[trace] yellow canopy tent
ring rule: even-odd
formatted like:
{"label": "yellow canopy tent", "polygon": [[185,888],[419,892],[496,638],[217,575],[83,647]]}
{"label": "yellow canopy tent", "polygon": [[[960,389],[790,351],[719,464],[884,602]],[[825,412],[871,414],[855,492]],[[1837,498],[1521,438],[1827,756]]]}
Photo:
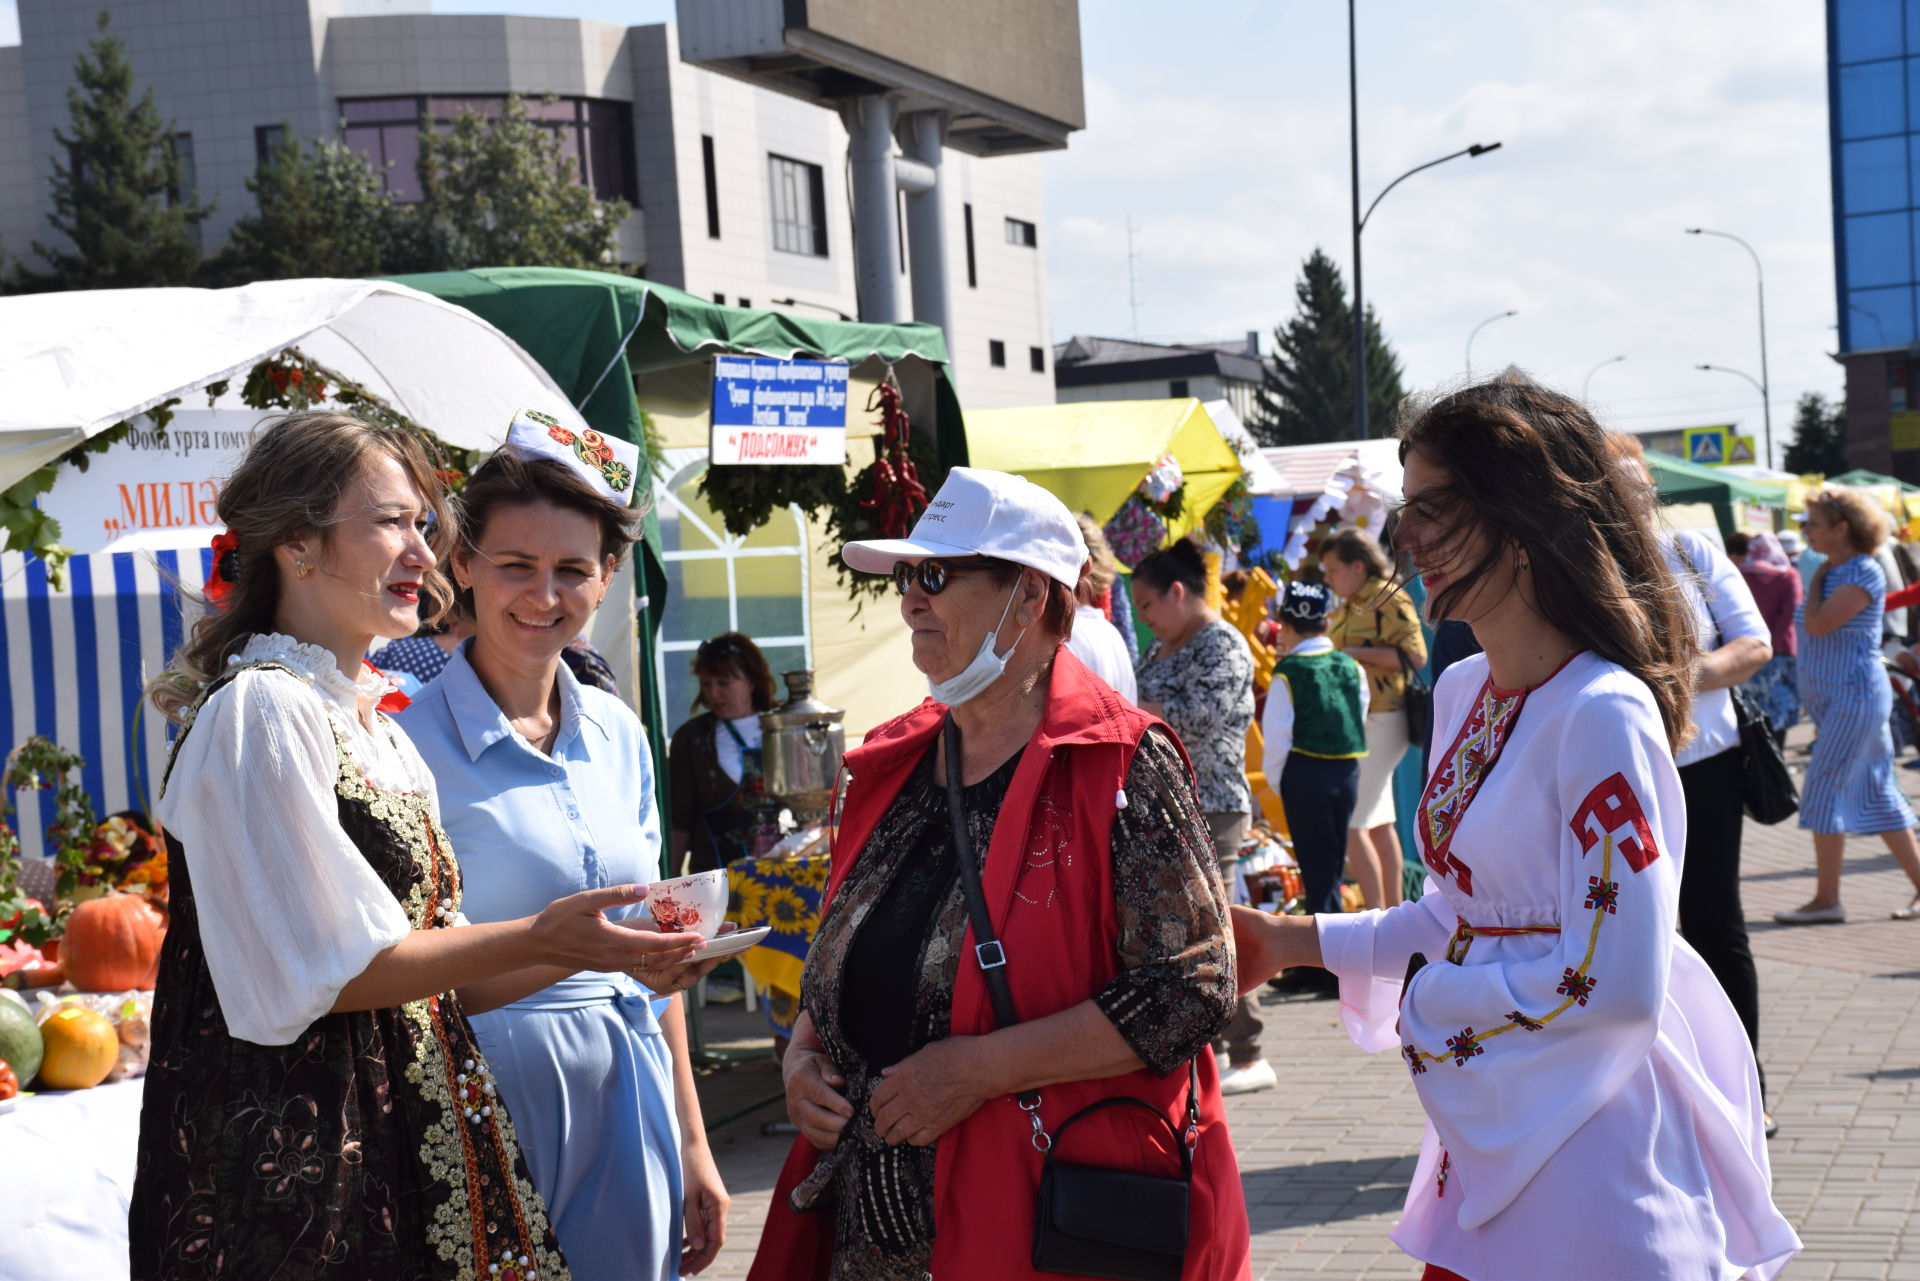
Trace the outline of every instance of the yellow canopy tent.
{"label": "yellow canopy tent", "polygon": [[1094,401],[1000,409],[967,410],[965,425],[970,465],[1020,474],[1054,493],[1072,510],[1088,512],[1102,524],[1111,518],[1161,457],[1172,453],[1185,475],[1183,515],[1169,525],[1169,538],[1177,538],[1198,524],[1243,471],[1237,455],[1221,434],[1197,398],[1144,401]]}

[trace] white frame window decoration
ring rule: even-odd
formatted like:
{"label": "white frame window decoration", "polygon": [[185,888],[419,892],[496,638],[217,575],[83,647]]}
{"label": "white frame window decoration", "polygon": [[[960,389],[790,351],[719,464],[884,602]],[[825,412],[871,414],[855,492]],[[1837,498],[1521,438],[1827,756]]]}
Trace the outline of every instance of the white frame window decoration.
{"label": "white frame window decoration", "polygon": [[[800,646],[809,670],[814,662],[811,631],[809,550],[806,544],[807,516],[797,504],[787,506],[801,535],[797,545],[746,546],[746,539],[733,536],[681,502],[676,493],[699,476],[709,465],[705,449],[665,451],[669,467],[667,477],[653,486],[657,512],[669,511],[713,545],[694,549],[663,550],[663,560],[669,564],[700,561],[723,561],[726,573],[728,630],[740,631],[737,564],[740,560],[792,557],[798,561],[801,629],[798,635],[748,635],[760,648]],[[669,629],[663,625],[660,643],[656,646],[654,678],[663,695],[667,688],[667,665],[670,658],[684,663],[707,637],[669,639]],[[683,708],[667,708],[670,721],[679,716]],[[782,697],[785,691],[776,689],[776,697]]]}

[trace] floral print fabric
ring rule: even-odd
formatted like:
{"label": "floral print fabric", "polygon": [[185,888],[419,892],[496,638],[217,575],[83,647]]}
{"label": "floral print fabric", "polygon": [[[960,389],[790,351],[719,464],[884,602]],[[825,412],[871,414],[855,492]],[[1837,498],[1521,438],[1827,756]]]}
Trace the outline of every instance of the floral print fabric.
{"label": "floral print fabric", "polygon": [[1209,813],[1250,813],[1251,795],[1246,779],[1245,744],[1254,713],[1253,661],[1243,638],[1230,624],[1217,620],[1201,627],[1181,648],[1167,655],[1158,641],[1143,656],[1136,670],[1140,703],[1159,703],[1162,719],[1177,733],[1193,765],[1202,809]]}

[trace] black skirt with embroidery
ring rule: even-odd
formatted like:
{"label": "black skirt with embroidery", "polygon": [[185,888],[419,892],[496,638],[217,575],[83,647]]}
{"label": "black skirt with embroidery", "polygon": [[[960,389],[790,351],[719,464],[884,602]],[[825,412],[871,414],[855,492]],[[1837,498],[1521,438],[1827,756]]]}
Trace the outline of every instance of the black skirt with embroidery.
{"label": "black skirt with embroidery", "polygon": [[[564,1279],[566,1268],[470,1028],[452,993],[392,1008],[324,1015],[287,1045],[259,1045],[230,1035],[204,957],[192,882],[192,854],[169,837],[172,917],[156,989],[129,1232],[132,1281],[183,1281],[188,1278],[380,1278],[384,1281]],[[459,871],[425,796],[377,790],[363,780],[337,738],[340,825],[403,907],[414,929],[444,927],[436,907],[459,904]]]}

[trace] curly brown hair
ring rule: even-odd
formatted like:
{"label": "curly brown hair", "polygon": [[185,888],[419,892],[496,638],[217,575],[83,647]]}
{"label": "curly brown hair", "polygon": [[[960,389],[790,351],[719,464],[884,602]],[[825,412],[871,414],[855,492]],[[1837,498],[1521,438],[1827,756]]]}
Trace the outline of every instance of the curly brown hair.
{"label": "curly brown hair", "polygon": [[1859,491],[1845,488],[1825,488],[1807,498],[1807,507],[1818,510],[1828,522],[1847,524],[1849,544],[1855,552],[1864,555],[1874,555],[1886,537],[1888,522],[1880,511],[1867,496]]}

